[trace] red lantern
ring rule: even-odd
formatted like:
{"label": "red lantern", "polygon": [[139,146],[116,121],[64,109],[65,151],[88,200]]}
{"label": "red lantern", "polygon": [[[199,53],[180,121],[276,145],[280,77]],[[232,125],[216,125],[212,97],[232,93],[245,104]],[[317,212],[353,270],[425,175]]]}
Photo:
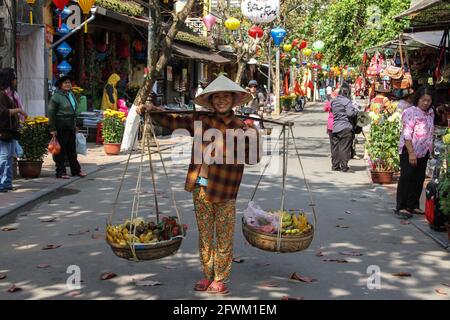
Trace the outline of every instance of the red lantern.
{"label": "red lantern", "polygon": [[62,22],[61,11],[64,10],[65,6],[71,1],[69,0],[52,0],[54,4],[59,10],[60,11],[59,15],[58,24],[59,28],[61,28]]}
{"label": "red lantern", "polygon": [[283,52],[283,55],[282,53],[280,58],[283,60],[287,57],[286,56]]}
{"label": "red lantern", "polygon": [[299,49],[302,50],[307,47],[308,44],[306,40],[302,40],[299,46]]}
{"label": "red lantern", "polygon": [[299,43],[299,38],[298,40],[297,38],[293,40],[292,45],[294,47],[298,45]]}
{"label": "red lantern", "polygon": [[252,26],[248,31],[249,36],[255,39],[257,38],[260,39],[263,37],[264,33],[263,29],[261,27],[257,26]]}

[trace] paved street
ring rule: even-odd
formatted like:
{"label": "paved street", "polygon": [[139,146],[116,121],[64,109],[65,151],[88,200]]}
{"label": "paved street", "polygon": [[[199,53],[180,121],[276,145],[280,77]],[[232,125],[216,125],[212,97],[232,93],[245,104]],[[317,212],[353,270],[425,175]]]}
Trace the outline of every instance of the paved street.
{"label": "paved street", "polygon": [[[313,192],[318,214],[318,225],[314,241],[308,250],[291,254],[278,254],[261,251],[247,244],[241,232],[241,218],[261,172],[262,165],[247,168],[240,190],[235,236],[235,257],[241,258],[242,263],[234,263],[230,287],[231,293],[225,299],[279,299],[284,296],[314,299],[450,299],[450,289],[442,284],[450,284],[450,253],[411,224],[403,224],[393,215],[394,199],[388,188],[371,184],[364,160],[352,160],[350,164],[355,173],[330,172],[329,143],[325,131],[327,115],[322,110],[322,104],[310,104],[304,113],[287,115],[282,119],[295,121],[295,133],[308,179]],[[166,149],[165,155],[170,176],[182,214],[183,222],[189,225],[188,235],[177,254],[157,261],[134,263],[117,258],[104,241],[105,226],[123,169],[123,164],[110,165],[62,188],[13,214],[1,219],[0,226],[12,226],[18,229],[11,231],[0,231],[0,273],[6,274],[6,278],[0,281],[0,299],[224,299],[193,291],[193,284],[202,277],[197,246],[198,233],[190,194],[183,191],[187,166],[179,161],[170,162],[170,152]],[[310,212],[308,197],[295,153],[290,151],[287,184],[286,209],[304,209]],[[280,204],[281,178],[279,174],[264,177],[256,197],[257,203],[264,208],[278,208]],[[131,210],[132,194],[138,170],[135,158],[120,199],[118,215],[127,218]],[[168,189],[161,166],[157,165],[158,192],[164,212],[172,214]],[[72,265],[80,266],[83,287],[79,290],[69,290],[66,285],[67,268]],[[367,288],[368,266],[376,266],[381,272],[381,289]],[[143,198],[142,216],[153,214],[150,180],[145,178],[146,193]],[[317,279],[312,283],[289,280],[294,271],[297,275]],[[161,282],[158,286],[137,286],[134,281],[143,279]],[[114,272],[118,277],[102,281],[99,276],[104,272]],[[13,283],[23,289],[14,293],[6,292]],[[45,245],[62,245],[54,250],[41,250]],[[399,272],[410,273],[411,277],[400,277],[392,275]],[[342,255],[350,251],[362,254],[358,256]],[[325,259],[345,259],[346,264]],[[51,222],[41,222],[48,218],[57,218]],[[317,256],[319,250],[324,256]]]}

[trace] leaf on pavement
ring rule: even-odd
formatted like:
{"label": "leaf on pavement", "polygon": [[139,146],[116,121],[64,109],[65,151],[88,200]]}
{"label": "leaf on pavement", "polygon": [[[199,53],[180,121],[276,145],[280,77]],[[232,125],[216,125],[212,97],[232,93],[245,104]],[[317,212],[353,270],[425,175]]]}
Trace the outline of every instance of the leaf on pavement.
{"label": "leaf on pavement", "polygon": [[302,300],[305,298],[303,297],[296,297],[284,296],[280,299],[283,300]]}
{"label": "leaf on pavement", "polygon": [[23,289],[15,285],[12,285],[8,290],[8,292],[13,293],[21,290]]}
{"label": "leaf on pavement", "polygon": [[62,246],[63,245],[57,245],[49,244],[42,248],[42,250],[49,250],[56,249]]}
{"label": "leaf on pavement", "polygon": [[321,252],[323,251],[318,251],[318,253],[317,251],[315,255],[318,257],[321,257],[325,255]]}
{"label": "leaf on pavement", "polygon": [[347,214],[352,214],[352,212],[348,210],[344,212]]}
{"label": "leaf on pavement", "polygon": [[344,225],[336,225],[337,228],[341,228],[345,229],[350,228],[350,226]]}
{"label": "leaf on pavement", "polygon": [[116,275],[118,274],[116,274],[112,272],[105,272],[101,274],[100,279],[103,280],[107,280],[111,279],[118,276]]}
{"label": "leaf on pavement", "polygon": [[411,277],[411,273],[405,272],[397,272],[399,273],[395,273],[391,274],[394,276],[401,277]]}
{"label": "leaf on pavement", "polygon": [[6,274],[2,273],[0,273],[0,280],[2,280],[6,278],[7,277]]}
{"label": "leaf on pavement", "polygon": [[36,266],[36,268],[41,269],[45,269],[50,267],[50,265],[46,264],[40,264]]}
{"label": "leaf on pavement", "polygon": [[0,230],[7,232],[8,231],[12,231],[17,230],[17,228],[8,226],[4,227]]}
{"label": "leaf on pavement", "polygon": [[450,287],[450,283],[442,283],[442,285],[449,287]]}
{"label": "leaf on pavement", "polygon": [[233,262],[238,263],[243,263],[245,260],[239,257],[235,257],[237,258],[233,258]]}
{"label": "leaf on pavement", "polygon": [[363,254],[358,252],[350,251],[346,251],[342,252],[338,252],[342,255],[351,256],[363,256]]}
{"label": "leaf on pavement", "polygon": [[135,280],[135,284],[138,286],[158,286],[162,285],[162,283],[158,281],[144,280],[136,281]]}
{"label": "leaf on pavement", "polygon": [[448,293],[441,289],[435,289],[435,292],[442,295],[448,295]]}
{"label": "leaf on pavement", "polygon": [[266,288],[278,287],[278,285],[273,283],[268,282],[266,283],[261,283],[261,287],[268,287]]}
{"label": "leaf on pavement", "polygon": [[42,219],[41,217],[40,222],[42,222],[47,223],[56,221],[57,219],[56,217],[53,217],[49,218],[44,218]]}
{"label": "leaf on pavement", "polygon": [[163,268],[170,269],[177,269],[177,267],[175,266],[163,266]]}
{"label": "leaf on pavement", "polygon": [[303,282],[309,283],[317,281],[318,280],[308,277],[300,276],[295,273],[295,272],[291,275],[290,279],[293,280],[295,280]]}
{"label": "leaf on pavement", "polygon": [[344,259],[324,259],[323,261],[327,262],[331,262],[344,263],[348,263],[348,261]]}
{"label": "leaf on pavement", "polygon": [[75,233],[69,233],[68,236],[74,236],[83,235],[90,232],[90,230],[88,229],[84,230],[82,230]]}

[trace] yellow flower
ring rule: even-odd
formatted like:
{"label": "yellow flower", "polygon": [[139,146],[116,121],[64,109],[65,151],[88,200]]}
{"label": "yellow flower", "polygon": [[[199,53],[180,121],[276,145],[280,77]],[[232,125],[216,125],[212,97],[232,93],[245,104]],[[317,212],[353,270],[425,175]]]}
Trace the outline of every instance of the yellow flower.
{"label": "yellow flower", "polygon": [[29,125],[34,125],[37,123],[34,121],[27,121],[26,124]]}

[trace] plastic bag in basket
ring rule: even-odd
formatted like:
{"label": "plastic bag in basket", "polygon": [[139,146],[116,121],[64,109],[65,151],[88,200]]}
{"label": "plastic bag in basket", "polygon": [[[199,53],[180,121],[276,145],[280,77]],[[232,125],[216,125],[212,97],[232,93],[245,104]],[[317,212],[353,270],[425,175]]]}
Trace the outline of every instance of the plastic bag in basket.
{"label": "plastic bag in basket", "polygon": [[56,137],[57,136],[53,136],[47,148],[50,153],[51,154],[55,156],[59,154],[61,151],[61,147]]}
{"label": "plastic bag in basket", "polygon": [[246,224],[255,229],[261,230],[261,231],[269,233],[275,232],[278,230],[279,222],[279,217],[275,214],[265,211],[258,206],[254,201],[250,201],[247,208],[244,212],[244,219]]}

